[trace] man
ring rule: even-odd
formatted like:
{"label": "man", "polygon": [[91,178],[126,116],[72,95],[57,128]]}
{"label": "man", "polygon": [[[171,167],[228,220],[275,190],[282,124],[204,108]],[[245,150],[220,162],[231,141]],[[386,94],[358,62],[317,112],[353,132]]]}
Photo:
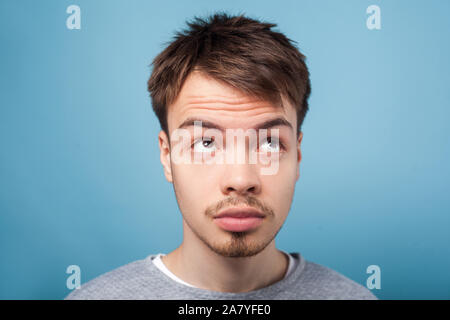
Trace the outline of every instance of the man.
{"label": "man", "polygon": [[[308,109],[307,101],[310,94],[309,73],[302,54],[283,34],[270,30],[275,24],[264,23],[242,16],[231,16],[221,13],[204,20],[197,18],[153,61],[153,71],[148,83],[154,109],[162,128],[159,134],[160,157],[166,179],[172,183],[183,219],[183,243],[170,254],[154,254],[107,273],[87,283],[70,294],[66,299],[377,299],[370,291],[342,275],[323,266],[307,261],[298,253],[287,253],[275,248],[275,239],[289,212],[299,171],[302,138],[301,125]],[[244,156],[244,161],[236,161],[236,156]],[[250,161],[252,154],[260,157],[254,161]],[[239,141],[234,145],[234,137]]]}

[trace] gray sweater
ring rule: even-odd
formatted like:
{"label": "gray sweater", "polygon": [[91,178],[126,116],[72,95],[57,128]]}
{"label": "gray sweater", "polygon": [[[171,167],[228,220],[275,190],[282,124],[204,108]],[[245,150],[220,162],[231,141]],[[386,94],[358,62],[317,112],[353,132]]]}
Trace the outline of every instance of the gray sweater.
{"label": "gray sweater", "polygon": [[298,261],[294,270],[286,277],[279,281],[266,287],[248,292],[238,293],[220,292],[187,286],[172,279],[156,267],[152,261],[157,255],[150,255],[145,259],[135,261],[104,274],[84,284],[78,289],[73,290],[65,299],[131,299],[184,300],[188,299],[199,300],[208,299],[221,300],[225,299],[232,300],[280,300],[291,299],[295,300],[306,299],[355,299],[370,300],[377,299],[369,290],[335,271],[323,266],[307,261],[298,253],[290,253]]}

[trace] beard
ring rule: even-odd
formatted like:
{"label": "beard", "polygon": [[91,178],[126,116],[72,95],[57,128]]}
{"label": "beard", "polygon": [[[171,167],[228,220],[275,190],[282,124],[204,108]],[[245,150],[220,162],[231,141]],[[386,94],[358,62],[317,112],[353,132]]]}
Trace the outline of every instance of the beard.
{"label": "beard", "polygon": [[227,232],[230,234],[230,238],[224,242],[220,243],[216,242],[211,243],[208,239],[204,238],[193,229],[191,228],[198,238],[214,252],[219,255],[226,257],[232,257],[236,258],[249,257],[253,256],[259,253],[265,249],[271,242],[275,237],[276,234],[272,237],[268,239],[259,241],[249,240],[249,236],[247,232]]}
{"label": "beard", "polygon": [[[241,258],[254,256],[264,250],[273,240],[281,229],[282,225],[271,235],[266,234],[263,239],[255,239],[251,235],[252,231],[246,232],[236,232],[226,231],[227,237],[226,241],[213,241],[200,232],[200,228],[195,228],[184,215],[180,205],[180,198],[176,186],[175,172],[172,169],[173,177],[173,186],[179,209],[182,213],[183,219],[192,232],[211,250],[220,256],[227,257]],[[272,220],[275,215],[273,210],[258,199],[252,196],[245,196],[243,197],[229,197],[207,208],[204,213],[205,216],[212,218],[224,207],[229,206],[245,205],[258,208],[265,214],[267,219]]]}

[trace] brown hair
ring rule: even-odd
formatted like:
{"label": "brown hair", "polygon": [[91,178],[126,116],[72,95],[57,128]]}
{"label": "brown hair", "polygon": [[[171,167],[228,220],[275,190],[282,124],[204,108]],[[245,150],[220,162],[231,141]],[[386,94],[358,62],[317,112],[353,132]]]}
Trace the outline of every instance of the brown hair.
{"label": "brown hair", "polygon": [[236,88],[247,95],[259,97],[276,105],[282,105],[281,95],[288,98],[289,102],[297,109],[297,136],[300,132],[302,123],[308,110],[308,98],[311,91],[308,68],[305,63],[305,57],[292,42],[296,42],[281,33],[270,30],[277,24],[262,22],[246,17],[242,14],[238,16],[231,16],[225,13],[217,13],[205,20],[195,16],[194,21],[186,22],[190,28],[176,33],[173,40],[166,49],[159,54],[152,62],[153,70],[148,83],[153,109],[159,120],[162,129],[169,135],[167,121],[167,107],[175,101],[186,78],[193,69],[198,70],[215,79]]}

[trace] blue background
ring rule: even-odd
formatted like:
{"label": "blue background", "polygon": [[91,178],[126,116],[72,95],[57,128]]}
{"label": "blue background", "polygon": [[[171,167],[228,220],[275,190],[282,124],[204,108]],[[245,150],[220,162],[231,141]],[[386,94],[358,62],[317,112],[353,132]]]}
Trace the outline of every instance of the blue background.
{"label": "blue background", "polygon": [[[0,253],[0,299],[61,299],[68,294],[65,271],[68,265],[75,264],[81,267],[83,283],[105,272],[153,253],[168,253],[181,243],[181,217],[171,185],[165,180],[159,158],[157,139],[159,124],[152,110],[146,86],[152,59],[164,48],[163,44],[194,15],[205,16],[219,10],[234,14],[239,13],[278,24],[277,29],[295,41],[306,56],[311,75],[312,89],[309,112],[304,121],[301,172],[290,213],[277,239],[277,247],[290,252],[301,252],[307,259],[328,266],[365,285],[367,266],[375,264],[381,267],[381,289],[372,291],[381,299],[450,299],[450,293],[450,183],[449,94],[450,72],[450,1],[383,1],[379,0],[281,1],[59,1],[23,1],[1,0],[0,5],[0,89]],[[81,7],[81,30],[66,29],[67,8],[71,3]],[[366,8],[373,3],[381,7],[381,30],[368,30]]]}

